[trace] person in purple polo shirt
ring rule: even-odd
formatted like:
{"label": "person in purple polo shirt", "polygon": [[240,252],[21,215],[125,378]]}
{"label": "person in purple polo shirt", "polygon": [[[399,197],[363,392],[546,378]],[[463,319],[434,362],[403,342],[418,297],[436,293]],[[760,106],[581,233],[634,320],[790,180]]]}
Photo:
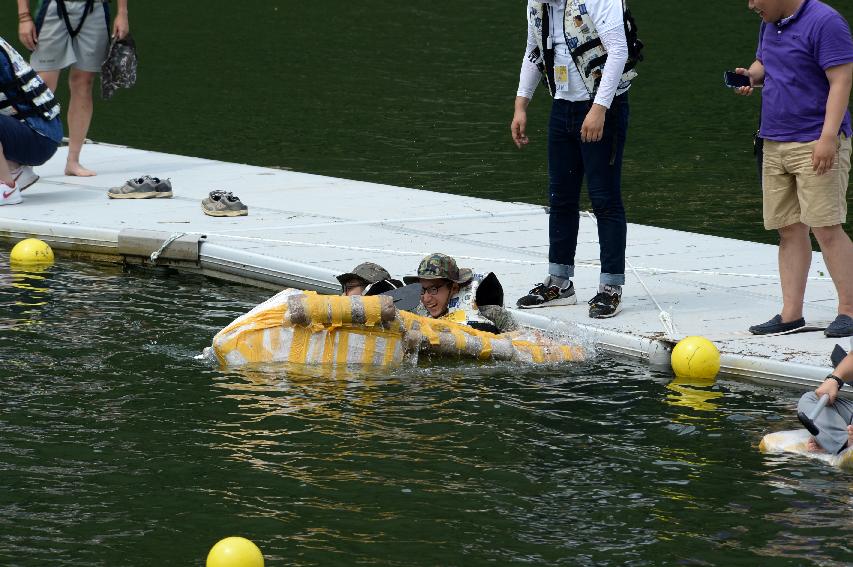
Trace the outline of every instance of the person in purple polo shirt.
{"label": "person in purple polo shirt", "polygon": [[749,327],[753,334],[791,333],[805,326],[803,314],[804,297],[812,253],[809,231],[813,232],[819,244],[839,297],[838,315],[825,331],[827,337],[853,336],[853,243],[843,229],[847,212],[847,192],[851,152],[851,119],[847,108],[853,80],[853,42],[848,24],[838,12],[820,0],[748,0],[749,5],[762,19],[756,59],[749,68],[737,68],[737,72],[750,78],[751,86],[737,89],[738,94],[749,95],[755,86],[763,86],[760,135],[765,141],[762,173],[764,226],[769,230],[777,229],[780,235],[779,268],[783,299],[782,311],[767,322]]}

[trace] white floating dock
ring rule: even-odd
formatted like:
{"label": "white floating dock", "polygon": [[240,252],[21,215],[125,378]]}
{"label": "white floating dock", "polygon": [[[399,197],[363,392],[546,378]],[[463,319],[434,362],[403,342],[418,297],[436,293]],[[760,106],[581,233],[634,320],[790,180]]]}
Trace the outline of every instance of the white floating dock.
{"label": "white floating dock", "polygon": [[[0,208],[0,235],[13,240],[32,236],[48,241],[56,250],[151,265],[150,255],[171,238],[177,238],[160,253],[156,264],[276,289],[291,287],[339,293],[335,276],[366,260],[380,263],[396,277],[413,274],[423,255],[443,251],[477,272],[494,271],[502,281],[509,307],[547,272],[548,217],[542,206],[503,202],[159,153],[103,144],[87,144],[84,152],[85,164],[99,172],[95,178],[64,177],[65,147],[50,162],[36,169],[42,180],[24,192],[24,203]],[[724,373],[782,385],[814,386],[830,371],[829,354],[836,342],[849,349],[849,339],[830,340],[820,331],[781,336],[751,336],[746,329],[773,316],[782,307],[775,246],[631,224],[628,230],[628,270],[621,314],[609,320],[588,319],[586,300],[596,293],[599,273],[597,233],[593,218],[581,218],[575,283],[579,305],[515,312],[520,322],[544,329],[575,323],[594,334],[602,349],[653,360],[669,346],[654,298],[671,315],[679,336],[702,335],[714,341],[722,352]],[[836,293],[820,254],[814,254],[804,313],[808,324],[824,328],[836,315]],[[143,173],[172,179],[175,196],[171,199],[110,200],[105,191]],[[204,215],[199,203],[213,189],[233,190],[250,209],[247,217],[215,218]]]}

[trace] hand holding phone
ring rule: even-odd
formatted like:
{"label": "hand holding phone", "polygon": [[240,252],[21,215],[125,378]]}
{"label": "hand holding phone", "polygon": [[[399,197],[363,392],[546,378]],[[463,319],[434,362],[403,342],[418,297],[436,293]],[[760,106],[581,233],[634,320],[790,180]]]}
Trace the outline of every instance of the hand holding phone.
{"label": "hand holding phone", "polygon": [[746,75],[739,74],[733,71],[726,71],[724,74],[724,83],[726,87],[733,88],[752,87],[750,77]]}

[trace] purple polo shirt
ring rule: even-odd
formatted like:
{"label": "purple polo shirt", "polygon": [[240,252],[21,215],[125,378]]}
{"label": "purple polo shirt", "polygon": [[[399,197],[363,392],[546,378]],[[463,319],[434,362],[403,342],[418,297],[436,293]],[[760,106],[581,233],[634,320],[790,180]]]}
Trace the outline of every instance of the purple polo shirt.
{"label": "purple polo shirt", "polygon": [[[783,142],[810,142],[818,139],[822,131],[829,88],[825,70],[831,67],[853,62],[853,41],[848,23],[836,10],[818,0],[805,0],[794,15],[775,24],[762,24],[756,58],[763,63],[766,72],[762,97],[762,111],[760,134],[762,138]],[[846,111],[840,130],[850,138],[852,134],[850,112]]]}

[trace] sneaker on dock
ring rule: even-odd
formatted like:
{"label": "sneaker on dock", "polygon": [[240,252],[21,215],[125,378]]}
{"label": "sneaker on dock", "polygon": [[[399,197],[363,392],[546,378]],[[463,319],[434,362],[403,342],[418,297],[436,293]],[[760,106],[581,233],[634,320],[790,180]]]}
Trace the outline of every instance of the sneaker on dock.
{"label": "sneaker on dock", "polygon": [[518,308],[525,309],[556,306],[573,305],[577,304],[577,299],[572,281],[565,288],[554,284],[550,276],[549,276],[544,283],[540,283],[535,286],[524,296],[518,299],[516,304]]}
{"label": "sneaker on dock", "polygon": [[156,177],[146,175],[141,177],[128,180],[125,184],[120,187],[116,187],[108,189],[108,197],[115,199],[139,199],[162,198],[171,198],[173,195],[171,183],[169,179],[162,180]]}
{"label": "sneaker on dock", "polygon": [[778,314],[767,322],[749,327],[749,332],[755,335],[787,334],[792,333],[804,328],[806,326],[804,318],[800,318],[790,322],[783,322],[781,315]]}
{"label": "sneaker on dock", "polygon": [[23,191],[38,181],[40,178],[33,170],[31,166],[22,165],[18,168],[11,171],[15,184],[19,191]]}
{"label": "sneaker on dock", "polygon": [[15,185],[11,187],[0,181],[0,206],[7,205],[12,205],[21,203],[23,199],[20,193],[20,189]]}
{"label": "sneaker on dock", "polygon": [[603,319],[613,317],[621,311],[621,288],[618,286],[604,285],[596,295],[588,301],[590,318]]}
{"label": "sneaker on dock", "polygon": [[240,201],[241,200],[232,193],[221,190],[213,190],[202,202],[202,209],[204,213],[210,216],[221,217],[247,216],[248,212],[248,207]]}

